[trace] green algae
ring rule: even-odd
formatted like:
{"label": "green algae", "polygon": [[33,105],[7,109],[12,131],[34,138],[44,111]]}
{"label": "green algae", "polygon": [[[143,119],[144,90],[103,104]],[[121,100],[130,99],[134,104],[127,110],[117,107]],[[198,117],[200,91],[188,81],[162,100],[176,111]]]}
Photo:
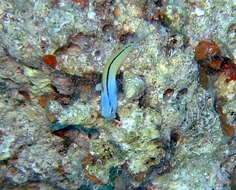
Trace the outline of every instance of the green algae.
{"label": "green algae", "polygon": [[[57,118],[59,123],[67,125],[72,124],[85,126],[89,128],[92,128],[97,122],[97,117],[98,113],[93,108],[91,105],[83,103],[79,101],[78,101],[66,109],[62,110],[62,112],[58,114],[58,118]],[[52,110],[54,109],[52,108],[51,108]]]}
{"label": "green algae", "polygon": [[51,87],[51,81],[48,75],[41,71],[27,67],[24,67],[24,74],[32,84],[32,87],[29,89],[31,93],[38,96],[41,95],[49,93],[53,91]]}
{"label": "green algae", "polygon": [[145,89],[145,83],[141,78],[137,77],[134,75],[128,72],[125,72],[124,75],[124,93],[126,98],[129,99],[137,99],[141,97],[144,93]]}

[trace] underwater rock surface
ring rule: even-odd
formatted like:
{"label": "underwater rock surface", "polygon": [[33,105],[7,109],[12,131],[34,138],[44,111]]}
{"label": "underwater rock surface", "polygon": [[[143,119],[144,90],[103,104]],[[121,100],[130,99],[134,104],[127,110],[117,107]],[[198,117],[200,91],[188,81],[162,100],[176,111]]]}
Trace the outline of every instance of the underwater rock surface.
{"label": "underwater rock surface", "polygon": [[[235,59],[236,55],[236,2],[223,0],[212,1],[154,0],[135,1],[117,0],[17,0],[0,1],[0,155],[0,189],[7,190],[23,189],[58,190],[142,190],[226,190],[235,189],[236,170],[235,105],[236,97],[235,93],[236,75]],[[117,116],[115,120],[108,120],[102,117],[100,111],[100,98],[99,85],[104,65],[119,47],[134,41],[134,48],[124,61],[117,75],[117,80],[119,92]]]}

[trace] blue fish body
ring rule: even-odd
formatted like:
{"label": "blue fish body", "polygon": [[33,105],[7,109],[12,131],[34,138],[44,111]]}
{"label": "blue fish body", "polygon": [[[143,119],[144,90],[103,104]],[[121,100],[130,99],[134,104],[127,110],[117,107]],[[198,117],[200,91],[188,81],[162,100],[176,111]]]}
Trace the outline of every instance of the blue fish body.
{"label": "blue fish body", "polygon": [[108,86],[107,84],[107,89],[103,90],[101,96],[101,112],[102,116],[110,120],[115,118],[116,116],[116,111],[118,106],[117,87],[116,80],[114,79],[109,79]]}

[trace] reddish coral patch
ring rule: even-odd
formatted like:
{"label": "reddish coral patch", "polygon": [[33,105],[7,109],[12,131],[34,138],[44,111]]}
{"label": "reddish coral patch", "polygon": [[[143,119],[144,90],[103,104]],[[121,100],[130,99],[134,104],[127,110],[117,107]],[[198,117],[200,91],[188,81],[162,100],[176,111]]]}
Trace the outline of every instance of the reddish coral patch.
{"label": "reddish coral patch", "polygon": [[236,74],[234,70],[233,74],[231,73],[229,77],[230,78],[228,78],[224,81],[227,83],[231,81],[235,81],[236,79]]}
{"label": "reddish coral patch", "polygon": [[229,136],[230,137],[234,136],[235,130],[234,131],[234,126],[230,125],[226,126],[222,126],[223,131],[225,135],[225,136]]}
{"label": "reddish coral patch", "polygon": [[138,182],[139,181],[143,180],[145,178],[146,174],[145,172],[142,172],[138,174],[135,176],[135,178]]}
{"label": "reddish coral patch", "polygon": [[47,104],[49,101],[49,99],[47,97],[43,96],[41,97],[39,97],[38,100],[38,104],[43,108],[45,108]]}
{"label": "reddish coral patch", "polygon": [[219,47],[215,42],[206,40],[204,40],[200,42],[199,43],[195,48],[195,60],[197,61],[201,61],[206,59],[210,57],[212,57],[216,55],[220,55],[221,52]]}
{"label": "reddish coral patch", "polygon": [[199,72],[199,82],[202,88],[207,89],[208,87],[208,80],[207,69],[205,68],[201,68]]}
{"label": "reddish coral patch", "polygon": [[37,97],[38,103],[42,108],[45,108],[47,105],[49,101],[54,100],[55,100],[61,103],[62,104],[67,105],[71,103],[72,103],[72,101],[70,97],[65,95],[60,94],[52,92],[52,93],[45,95],[44,95]]}
{"label": "reddish coral patch", "polygon": [[233,80],[234,82],[236,79],[236,66],[232,60],[228,59],[226,59],[225,61],[224,59],[220,72],[221,70],[221,73],[225,74],[226,78],[225,82],[227,82],[227,83]]}
{"label": "reddish coral patch", "polygon": [[46,111],[46,117],[47,117],[49,121],[54,122],[56,121],[56,117],[51,113],[48,111]]}
{"label": "reddish coral patch", "polygon": [[65,174],[65,169],[62,167],[58,169],[58,172],[61,174]]}
{"label": "reddish coral patch", "polygon": [[88,173],[84,175],[86,176],[86,178],[90,180],[95,184],[102,185],[104,185],[96,176]]}
{"label": "reddish coral patch", "polygon": [[50,67],[55,68],[56,68],[57,64],[57,61],[55,56],[53,55],[45,55],[43,58],[43,62],[50,66]]}
{"label": "reddish coral patch", "polygon": [[94,156],[90,154],[88,154],[84,159],[82,165],[83,169],[84,168],[88,167],[86,166],[92,163],[94,159]]}
{"label": "reddish coral patch", "polygon": [[214,58],[210,61],[209,66],[211,68],[217,70],[219,70],[222,64],[222,60],[219,58]]}
{"label": "reddish coral patch", "polygon": [[43,108],[45,108],[50,100],[54,100],[56,96],[56,94],[55,93],[51,93],[51,94],[41,96],[37,98],[38,100],[38,104]]}

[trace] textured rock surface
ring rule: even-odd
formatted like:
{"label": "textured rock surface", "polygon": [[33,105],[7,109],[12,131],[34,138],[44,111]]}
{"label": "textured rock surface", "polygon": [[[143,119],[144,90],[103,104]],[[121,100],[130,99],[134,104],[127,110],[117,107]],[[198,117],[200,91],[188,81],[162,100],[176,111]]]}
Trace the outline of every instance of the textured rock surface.
{"label": "textured rock surface", "polygon": [[[228,190],[235,187],[235,136],[233,131],[226,137],[222,131],[222,116],[227,126],[236,129],[235,116],[235,80],[226,83],[224,74],[211,71],[206,74],[214,74],[214,85],[207,89],[203,89],[199,82],[199,66],[194,57],[195,46],[202,40],[215,41],[221,50],[219,57],[223,60],[227,57],[233,64],[236,56],[236,37],[235,32],[236,2],[223,0],[211,1],[154,1],[150,0],[142,1],[103,0],[99,1],[47,0],[8,0],[0,2],[0,156],[0,187],[4,190],[12,189],[81,190],[97,189],[102,190],[146,189],[175,190]],[[134,50],[128,55],[120,70],[118,78],[120,88],[119,95],[119,104],[116,120],[109,121],[100,116],[100,94],[95,91],[95,86],[100,82],[102,69],[107,60],[120,45],[134,40],[150,32],[147,37],[135,44]],[[58,61],[55,67],[48,67],[43,61],[43,56],[53,54]],[[220,112],[218,103],[220,98],[224,99]]]}

